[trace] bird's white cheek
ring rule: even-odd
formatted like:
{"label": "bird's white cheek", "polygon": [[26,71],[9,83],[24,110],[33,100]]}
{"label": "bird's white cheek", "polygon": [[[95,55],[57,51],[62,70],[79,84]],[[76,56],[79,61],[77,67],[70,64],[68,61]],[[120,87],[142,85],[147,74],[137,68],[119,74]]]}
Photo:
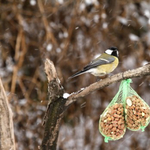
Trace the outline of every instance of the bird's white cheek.
{"label": "bird's white cheek", "polygon": [[111,55],[113,51],[109,49],[108,48],[105,52],[106,54]]}

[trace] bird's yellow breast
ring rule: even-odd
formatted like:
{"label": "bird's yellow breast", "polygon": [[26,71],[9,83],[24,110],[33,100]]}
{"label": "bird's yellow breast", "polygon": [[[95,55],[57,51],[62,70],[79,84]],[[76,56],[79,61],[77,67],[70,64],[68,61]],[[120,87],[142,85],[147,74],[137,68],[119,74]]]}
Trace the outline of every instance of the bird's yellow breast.
{"label": "bird's yellow breast", "polygon": [[114,72],[114,70],[118,65],[119,62],[117,57],[115,57],[115,61],[110,64],[107,64],[99,66],[96,68],[95,67],[95,71],[94,69],[92,73],[94,76],[101,76],[111,73],[113,70]]}

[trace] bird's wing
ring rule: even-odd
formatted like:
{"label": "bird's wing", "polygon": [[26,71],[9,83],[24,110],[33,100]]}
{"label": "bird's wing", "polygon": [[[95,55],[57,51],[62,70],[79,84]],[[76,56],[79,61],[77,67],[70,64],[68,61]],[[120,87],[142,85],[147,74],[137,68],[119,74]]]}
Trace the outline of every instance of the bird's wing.
{"label": "bird's wing", "polygon": [[106,57],[102,58],[101,56],[99,57],[91,62],[91,63],[84,67],[83,70],[86,71],[90,69],[95,68],[98,66],[106,64],[108,64],[112,63],[115,59],[115,58],[111,56],[107,56],[107,59],[104,58]]}
{"label": "bird's wing", "polygon": [[86,71],[91,70],[89,69],[96,68],[98,66],[106,64],[108,64],[112,63],[115,59],[114,57],[106,55],[107,54],[103,54],[94,60],[89,64],[83,68],[84,69],[76,73],[70,77],[68,78],[70,79],[74,77],[78,76],[84,73],[86,73]]}

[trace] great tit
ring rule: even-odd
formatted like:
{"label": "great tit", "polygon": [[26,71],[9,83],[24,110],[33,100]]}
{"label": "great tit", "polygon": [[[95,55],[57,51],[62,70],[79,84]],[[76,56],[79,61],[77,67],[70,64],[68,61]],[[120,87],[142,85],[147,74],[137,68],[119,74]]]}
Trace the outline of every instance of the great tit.
{"label": "great tit", "polygon": [[95,76],[102,76],[106,75],[110,73],[118,66],[119,60],[118,61],[119,54],[118,49],[115,47],[111,47],[109,48],[102,54],[97,58],[95,59],[89,64],[83,68],[84,69],[76,73],[70,77],[68,78],[70,79],[85,73],[90,73]]}

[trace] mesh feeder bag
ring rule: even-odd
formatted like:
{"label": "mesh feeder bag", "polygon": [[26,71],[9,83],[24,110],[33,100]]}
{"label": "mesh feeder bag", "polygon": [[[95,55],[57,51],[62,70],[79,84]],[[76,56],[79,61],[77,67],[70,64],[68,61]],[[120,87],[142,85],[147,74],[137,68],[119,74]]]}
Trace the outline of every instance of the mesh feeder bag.
{"label": "mesh feeder bag", "polygon": [[124,106],[122,96],[122,90],[123,92],[122,85],[123,83],[120,84],[119,90],[108,106],[106,108],[100,117],[99,124],[99,130],[101,134],[105,137],[104,141],[107,142],[109,141],[107,140],[117,140],[121,138],[122,138],[125,133],[126,129],[125,125],[124,110]]}
{"label": "mesh feeder bag", "polygon": [[146,102],[132,89],[130,85],[131,81],[131,79],[127,79],[129,80],[123,80],[123,97],[125,104],[124,102],[125,112],[125,116],[126,126],[129,130],[136,131],[141,129],[143,131],[149,123],[150,121],[150,108]]}

